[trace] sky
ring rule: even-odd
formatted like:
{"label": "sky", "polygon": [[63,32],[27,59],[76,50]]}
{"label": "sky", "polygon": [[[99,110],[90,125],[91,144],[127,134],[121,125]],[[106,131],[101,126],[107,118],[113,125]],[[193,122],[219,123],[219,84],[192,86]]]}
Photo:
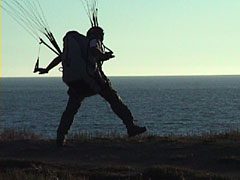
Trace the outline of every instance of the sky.
{"label": "sky", "polygon": [[[100,26],[105,30],[105,44],[113,50],[116,57],[109,61],[105,62],[103,68],[105,73],[109,76],[158,76],[181,75],[240,75],[240,0],[131,0],[99,0],[99,20]],[[48,77],[61,76],[62,74],[57,67],[45,75],[34,74],[33,69],[38,56],[39,46],[38,42],[34,39],[5,12],[1,10],[2,21],[1,32],[2,54],[1,59],[2,77]],[[39,0],[43,8],[48,23],[60,46],[62,47],[62,39],[66,33],[71,30],[77,30],[84,35],[90,26],[89,21],[80,0]],[[40,66],[45,68],[56,55],[42,45],[40,52]]]}

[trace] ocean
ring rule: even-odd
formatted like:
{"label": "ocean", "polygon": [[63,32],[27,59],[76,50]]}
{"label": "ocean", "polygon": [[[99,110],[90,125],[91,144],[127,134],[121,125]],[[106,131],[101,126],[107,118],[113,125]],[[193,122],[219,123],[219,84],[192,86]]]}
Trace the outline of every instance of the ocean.
{"label": "ocean", "polygon": [[[139,125],[148,127],[148,134],[165,136],[166,135],[200,135],[206,133],[217,133],[234,130],[238,130],[240,126],[240,76],[161,76],[157,77],[110,77],[113,86],[119,93],[122,99],[132,112]],[[54,138],[62,113],[66,106],[68,98],[67,91],[67,87],[62,81],[60,77],[50,78],[1,78],[1,130],[8,129],[26,129],[47,138]],[[74,121],[69,134],[82,133],[89,133],[93,135],[115,133],[125,136],[126,130],[120,119],[114,114],[106,101],[97,95],[85,99]]]}

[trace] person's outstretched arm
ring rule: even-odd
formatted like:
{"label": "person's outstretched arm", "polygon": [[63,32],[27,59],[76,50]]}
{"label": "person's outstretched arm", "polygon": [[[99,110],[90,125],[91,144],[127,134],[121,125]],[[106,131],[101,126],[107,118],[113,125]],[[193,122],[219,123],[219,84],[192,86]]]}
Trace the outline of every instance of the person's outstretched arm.
{"label": "person's outstretched arm", "polygon": [[61,55],[58,56],[54,59],[52,61],[47,67],[48,68],[43,68],[39,70],[39,74],[43,74],[47,73],[53,68],[59,64],[62,60],[61,59]]}

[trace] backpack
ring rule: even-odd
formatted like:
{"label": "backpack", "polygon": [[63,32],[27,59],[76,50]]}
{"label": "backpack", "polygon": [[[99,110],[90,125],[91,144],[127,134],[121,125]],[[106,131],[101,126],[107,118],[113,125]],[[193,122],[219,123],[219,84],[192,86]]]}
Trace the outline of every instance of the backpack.
{"label": "backpack", "polygon": [[63,41],[63,52],[61,56],[62,61],[63,73],[62,78],[63,80],[67,85],[75,82],[79,82],[83,81],[89,85],[95,92],[99,92],[101,90],[101,86],[94,75],[95,73],[95,69],[91,67],[90,63],[88,62],[89,60],[88,54],[89,46],[89,39],[85,36],[75,31],[70,31],[64,36]]}
{"label": "backpack", "polygon": [[63,41],[63,52],[61,56],[62,61],[63,73],[63,81],[67,83],[69,82],[73,82],[79,80],[84,79],[87,74],[86,70],[88,55],[87,57],[88,51],[88,47],[89,41],[87,37],[75,31],[70,31],[64,36]]}

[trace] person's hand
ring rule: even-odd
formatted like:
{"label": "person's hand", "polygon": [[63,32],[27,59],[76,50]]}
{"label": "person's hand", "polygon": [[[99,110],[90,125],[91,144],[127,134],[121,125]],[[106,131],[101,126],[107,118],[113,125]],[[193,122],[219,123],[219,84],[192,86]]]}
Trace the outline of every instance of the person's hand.
{"label": "person's hand", "polygon": [[44,74],[48,73],[48,70],[44,68],[39,68],[38,70],[39,74]]}
{"label": "person's hand", "polygon": [[105,54],[107,57],[107,59],[110,59],[115,57],[113,54],[113,52],[106,52]]}

